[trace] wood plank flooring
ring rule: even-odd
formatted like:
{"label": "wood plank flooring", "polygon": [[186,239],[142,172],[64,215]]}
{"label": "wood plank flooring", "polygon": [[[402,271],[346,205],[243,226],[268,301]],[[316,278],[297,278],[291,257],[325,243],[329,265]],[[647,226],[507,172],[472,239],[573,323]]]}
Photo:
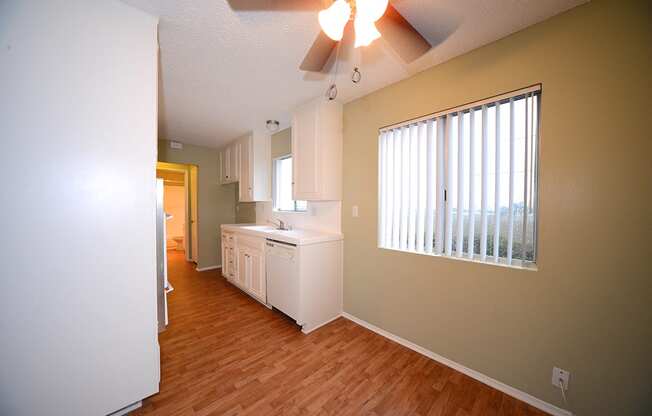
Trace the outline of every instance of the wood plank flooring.
{"label": "wood plank flooring", "polygon": [[169,252],[169,277],[175,289],[169,296],[170,326],[160,336],[162,363],[160,393],[145,400],[142,407],[131,415],[205,416],[232,415],[427,415],[450,416],[493,415],[532,416],[545,414],[532,407],[376,334],[348,320],[341,318],[308,335],[302,334],[293,322],[256,302],[225,281],[219,274],[219,270],[199,273],[184,260],[181,252]]}

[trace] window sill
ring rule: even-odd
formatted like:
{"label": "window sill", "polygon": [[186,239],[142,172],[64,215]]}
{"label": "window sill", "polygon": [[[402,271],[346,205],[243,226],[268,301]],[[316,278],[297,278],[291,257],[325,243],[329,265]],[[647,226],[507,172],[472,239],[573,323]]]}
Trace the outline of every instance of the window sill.
{"label": "window sill", "polygon": [[469,259],[468,257],[463,257],[449,256],[431,253],[413,251],[393,248],[382,247],[378,246],[379,249],[384,250],[393,251],[411,254],[427,256],[460,262],[474,263],[484,265],[495,266],[504,268],[521,270],[534,272],[538,271],[537,263],[528,262],[524,262],[521,260],[512,260],[515,262],[511,265],[505,263],[506,259],[499,259],[499,262],[487,261],[483,261],[478,258]]}
{"label": "window sill", "polygon": [[308,212],[309,211],[297,211],[291,210],[293,211],[287,210],[281,210],[273,209],[272,213],[285,214],[304,214]]}

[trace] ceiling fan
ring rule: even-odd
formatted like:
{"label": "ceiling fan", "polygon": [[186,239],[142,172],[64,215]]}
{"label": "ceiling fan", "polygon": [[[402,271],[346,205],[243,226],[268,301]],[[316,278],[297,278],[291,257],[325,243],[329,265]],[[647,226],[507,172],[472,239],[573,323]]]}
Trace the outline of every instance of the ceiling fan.
{"label": "ceiling fan", "polygon": [[428,52],[432,46],[387,0],[228,0],[233,10],[257,11],[268,10],[284,11],[293,10],[321,10],[318,14],[318,20],[322,29],[313,43],[299,68],[304,71],[321,72],[338,43],[343,40],[346,26],[352,24],[355,34],[355,47],[362,47],[367,46],[382,36],[399,57],[408,64]]}

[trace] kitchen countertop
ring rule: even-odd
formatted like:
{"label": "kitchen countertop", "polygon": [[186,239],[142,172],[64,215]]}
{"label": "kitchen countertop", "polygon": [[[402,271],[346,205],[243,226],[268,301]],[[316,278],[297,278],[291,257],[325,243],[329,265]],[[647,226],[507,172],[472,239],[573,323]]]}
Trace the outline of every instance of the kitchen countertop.
{"label": "kitchen countertop", "polygon": [[338,241],[344,239],[342,234],[303,229],[279,230],[270,225],[250,224],[224,224],[220,226],[222,230],[237,232],[253,236],[271,239],[297,245],[307,245],[333,241]]}

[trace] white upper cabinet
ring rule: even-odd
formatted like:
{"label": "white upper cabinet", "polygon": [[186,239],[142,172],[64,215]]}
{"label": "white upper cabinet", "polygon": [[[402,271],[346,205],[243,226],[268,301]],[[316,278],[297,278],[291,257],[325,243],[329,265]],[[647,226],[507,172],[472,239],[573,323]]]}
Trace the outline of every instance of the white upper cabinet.
{"label": "white upper cabinet", "polygon": [[220,173],[220,184],[239,182],[239,202],[246,202],[267,201],[271,200],[271,138],[269,134],[262,132],[253,132],[237,139],[221,151],[219,155]]}
{"label": "white upper cabinet", "polygon": [[293,200],[325,201],[342,200],[342,147],[343,143],[342,128],[342,105],[334,101],[329,101],[321,97],[296,108],[292,115],[292,150],[293,172]]}
{"label": "white upper cabinet", "polygon": [[239,202],[267,201],[271,200],[271,138],[269,134],[261,132],[254,132],[238,139],[240,153]]}

